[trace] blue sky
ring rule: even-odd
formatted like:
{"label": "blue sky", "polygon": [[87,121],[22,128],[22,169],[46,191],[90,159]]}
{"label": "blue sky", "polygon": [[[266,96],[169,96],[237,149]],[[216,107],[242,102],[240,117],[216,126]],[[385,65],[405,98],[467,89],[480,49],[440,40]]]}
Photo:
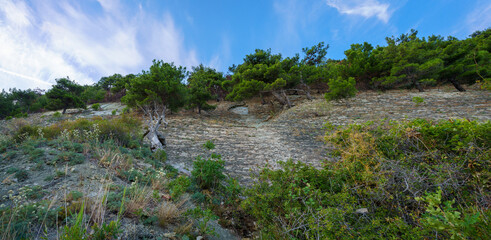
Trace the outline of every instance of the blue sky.
{"label": "blue sky", "polygon": [[250,0],[166,0],[156,1],[106,0],[0,0],[0,89],[19,88],[50,88],[57,78],[68,76],[81,84],[90,84],[98,81],[101,77],[115,74],[139,73],[149,68],[153,59],[160,59],[190,68],[201,63],[224,72],[233,64],[240,64],[245,55],[251,53],[256,49],[271,49],[275,53],[282,53],[285,57],[300,53],[302,48],[312,46],[322,41],[330,45],[327,58],[342,59],[344,51],[353,43],[369,42],[375,45],[385,45],[385,37],[409,32],[413,28],[419,30],[419,36],[438,35],[465,38],[474,31],[491,27],[491,0],[464,1],[460,0]]}

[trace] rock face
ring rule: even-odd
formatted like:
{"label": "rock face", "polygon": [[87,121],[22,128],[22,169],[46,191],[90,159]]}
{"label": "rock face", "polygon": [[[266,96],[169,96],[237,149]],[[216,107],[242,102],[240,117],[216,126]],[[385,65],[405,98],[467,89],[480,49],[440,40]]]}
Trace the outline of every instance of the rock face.
{"label": "rock face", "polygon": [[[248,114],[243,114],[245,109],[229,111],[227,107],[218,106],[216,110],[205,115],[191,117],[175,115],[168,118],[169,123],[168,128],[162,131],[168,136],[166,149],[168,156],[168,162],[182,169],[191,169],[193,160],[199,155],[205,156],[209,154],[201,147],[207,140],[213,140],[216,146],[215,152],[221,154],[226,163],[226,169],[228,174],[239,179],[241,183],[250,183],[250,174],[267,165],[275,167],[278,161],[285,161],[290,158],[320,167],[325,160],[331,161],[335,159],[326,159],[329,148],[323,141],[325,132],[322,127],[328,121],[336,125],[343,125],[371,120],[389,119],[394,120],[421,118],[437,120],[456,118],[463,118],[471,120],[485,121],[491,119],[491,96],[489,92],[470,89],[466,92],[457,92],[450,88],[432,89],[422,93],[412,91],[364,92],[360,93],[354,98],[337,102],[326,103],[322,95],[317,95],[313,101],[301,100],[295,103],[296,106],[277,115],[270,115],[268,109],[270,105],[253,104],[248,103]],[[417,96],[424,99],[423,104],[416,104],[412,99]],[[260,107],[264,108],[261,113],[255,110]],[[230,110],[241,108],[235,107]]]}
{"label": "rock face", "polygon": [[245,115],[249,114],[249,110],[248,107],[244,107],[242,106],[240,107],[235,107],[231,109],[230,108],[230,112],[241,115]]}

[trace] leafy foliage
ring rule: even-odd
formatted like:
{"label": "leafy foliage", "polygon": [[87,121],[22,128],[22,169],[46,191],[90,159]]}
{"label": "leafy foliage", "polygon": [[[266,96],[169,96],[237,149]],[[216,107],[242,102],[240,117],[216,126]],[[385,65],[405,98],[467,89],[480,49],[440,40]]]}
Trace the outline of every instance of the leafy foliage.
{"label": "leafy foliage", "polygon": [[209,159],[205,159],[200,156],[193,162],[193,169],[191,173],[194,181],[200,188],[205,189],[215,188],[218,187],[221,180],[225,179],[225,175],[223,173],[225,161],[221,160],[221,156],[213,154]]}
{"label": "leafy foliage", "polygon": [[[370,122],[338,128],[328,124],[326,139],[339,150],[335,153],[340,159],[334,162],[329,162],[320,170],[300,162],[289,161],[281,164],[281,168],[277,170],[265,168],[261,171],[251,189],[246,190],[247,197],[242,204],[245,209],[255,217],[259,226],[261,237],[267,239],[319,239],[355,238],[370,239],[416,239],[431,238],[437,235],[444,238],[453,237],[486,239],[491,234],[487,225],[490,216],[485,199],[489,198],[489,176],[490,140],[491,122],[482,123],[459,120],[432,122],[418,119],[408,122],[390,122],[378,125]],[[423,193],[437,190],[437,194],[431,194],[424,198]],[[421,204],[421,200],[427,201],[428,205]]]}
{"label": "leafy foliage", "polygon": [[191,107],[197,107],[200,114],[202,109],[206,110],[215,108],[205,102],[212,99],[217,99],[220,92],[223,91],[221,87],[224,78],[222,74],[211,68],[206,67],[201,64],[200,66],[194,67],[188,79],[188,85],[190,96],[189,102],[191,105]]}
{"label": "leafy foliage", "polygon": [[186,97],[186,89],[183,81],[186,75],[185,67],[177,67],[172,63],[168,63],[158,60],[154,60],[152,65],[149,71],[143,71],[142,74],[135,78],[131,79],[129,84],[126,85],[127,93],[121,100],[131,106],[141,106],[149,104],[155,101],[160,104],[163,104],[171,110],[175,111],[180,107],[184,106]]}
{"label": "leafy foliage", "polygon": [[344,79],[340,77],[336,78],[338,79],[330,79],[328,83],[330,91],[325,94],[325,97],[327,101],[336,100],[340,100],[338,99],[353,97],[355,96],[357,91],[355,87],[356,82],[354,78]]}
{"label": "leafy foliage", "polygon": [[80,96],[83,91],[83,87],[75,82],[67,78],[61,78],[56,80],[56,84],[46,93],[48,99],[48,103],[47,108],[53,110],[63,109],[63,115],[66,111],[66,109],[70,107],[83,108],[86,106],[83,100]]}
{"label": "leafy foliage", "polygon": [[271,49],[265,50],[256,49],[254,54],[245,55],[244,62],[234,69],[234,73],[231,80],[224,81],[223,84],[231,92],[227,95],[227,99],[237,101],[249,98],[259,94],[263,91],[277,90],[294,85],[297,80],[287,73],[298,64],[299,57],[297,56],[290,58],[282,59],[281,54],[272,54]]}

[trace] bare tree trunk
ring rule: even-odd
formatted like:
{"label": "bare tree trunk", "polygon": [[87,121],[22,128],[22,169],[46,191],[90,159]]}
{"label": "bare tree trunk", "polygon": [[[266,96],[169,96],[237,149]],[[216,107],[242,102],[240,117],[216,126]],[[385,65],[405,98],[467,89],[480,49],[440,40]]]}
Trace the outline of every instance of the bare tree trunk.
{"label": "bare tree trunk", "polygon": [[168,123],[165,120],[165,111],[166,109],[164,105],[158,104],[155,101],[153,104],[145,105],[140,107],[145,114],[147,118],[146,124],[148,128],[147,132],[143,135],[150,141],[152,151],[155,151],[159,149],[163,149],[165,145],[165,136],[159,132],[159,128],[162,123],[164,123],[164,127],[166,127]]}
{"label": "bare tree trunk", "polygon": [[292,108],[292,105],[287,95],[286,94],[285,90],[281,90],[281,91],[279,94],[278,92],[273,90],[274,91],[271,91],[274,97],[283,105],[287,105],[289,109],[291,106]]}
{"label": "bare tree trunk", "polygon": [[465,92],[466,91],[458,82],[455,78],[450,78],[449,80],[457,90],[461,92]]}
{"label": "bare tree trunk", "polygon": [[419,92],[424,92],[424,89],[423,88],[416,78],[413,78],[412,83],[413,81],[413,85],[417,88]]}
{"label": "bare tree trunk", "polygon": [[283,105],[284,105],[288,104],[286,102],[280,94],[281,93],[275,92],[277,91],[272,91],[272,95]]}
{"label": "bare tree trunk", "polygon": [[306,94],[306,96],[308,100],[312,100],[313,98],[310,93],[310,87],[306,84],[302,82],[303,87],[304,85],[305,90],[304,90]]}
{"label": "bare tree trunk", "polygon": [[304,82],[302,73],[300,73],[300,77],[301,85],[305,88],[304,91],[306,94],[306,96],[308,100],[312,100],[313,99],[311,95],[310,94],[310,87]]}
{"label": "bare tree trunk", "polygon": [[282,92],[283,97],[284,97],[288,107],[289,109],[290,107],[291,109],[292,105],[285,91],[286,90],[281,90]]}

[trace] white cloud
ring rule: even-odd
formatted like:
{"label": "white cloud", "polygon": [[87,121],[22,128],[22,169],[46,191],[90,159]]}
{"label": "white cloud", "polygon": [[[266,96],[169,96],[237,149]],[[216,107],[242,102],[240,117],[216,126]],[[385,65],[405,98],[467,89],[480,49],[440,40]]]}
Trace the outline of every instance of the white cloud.
{"label": "white cloud", "polygon": [[338,10],[340,13],[350,15],[358,15],[362,16],[366,18],[376,17],[385,23],[387,23],[391,15],[389,11],[389,4],[385,4],[381,3],[376,0],[326,0],[328,6],[332,7]]}
{"label": "white cloud", "polygon": [[24,2],[14,2],[7,0],[0,0],[0,12],[4,15],[4,19],[7,23],[9,25],[15,27],[25,27],[30,25],[31,23],[30,14],[28,9]]}
{"label": "white cloud", "polygon": [[468,14],[466,21],[466,25],[470,34],[478,30],[482,31],[486,29],[487,28],[491,27],[491,3],[486,1],[482,4],[478,4],[475,10]]}
{"label": "white cloud", "polygon": [[163,17],[151,15],[141,7],[123,5],[119,0],[98,0],[102,12],[79,5],[87,2],[56,0],[33,1],[28,4],[24,1],[0,0],[0,89],[6,89],[14,87],[23,89],[40,87],[45,89],[55,82],[56,78],[69,76],[82,84],[89,84],[97,81],[100,77],[118,73],[123,74],[138,73],[143,69],[148,69],[154,58],[189,67],[198,64],[196,50],[184,48],[184,37],[175,24],[171,14],[167,13]]}
{"label": "white cloud", "polygon": [[184,39],[179,31],[176,27],[173,19],[169,13],[165,13],[162,20],[146,20],[150,27],[150,29],[144,29],[142,34],[150,35],[148,41],[149,46],[148,50],[152,52],[149,54],[152,58],[161,59],[168,62],[173,62],[178,65],[186,66],[189,70],[191,66],[196,66],[198,62],[195,50],[188,50],[183,47]]}

